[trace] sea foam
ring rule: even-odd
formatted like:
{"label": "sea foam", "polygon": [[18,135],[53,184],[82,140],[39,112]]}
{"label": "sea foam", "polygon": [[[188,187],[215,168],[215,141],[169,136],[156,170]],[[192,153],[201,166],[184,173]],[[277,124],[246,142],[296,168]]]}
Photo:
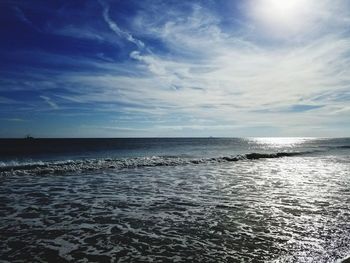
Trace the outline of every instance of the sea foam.
{"label": "sea foam", "polygon": [[110,158],[98,159],[74,160],[47,162],[40,161],[30,162],[16,162],[12,161],[8,163],[0,163],[0,176],[19,175],[39,175],[54,174],[77,173],[100,170],[114,169],[121,169],[142,167],[171,166],[205,164],[209,164],[225,162],[234,162],[248,160],[252,160],[276,158],[289,157],[307,154],[311,152],[277,152],[275,153],[251,153],[233,156],[227,156],[208,158],[199,158],[195,159],[179,157],[170,157],[158,156],[146,157],[126,158],[114,159]]}

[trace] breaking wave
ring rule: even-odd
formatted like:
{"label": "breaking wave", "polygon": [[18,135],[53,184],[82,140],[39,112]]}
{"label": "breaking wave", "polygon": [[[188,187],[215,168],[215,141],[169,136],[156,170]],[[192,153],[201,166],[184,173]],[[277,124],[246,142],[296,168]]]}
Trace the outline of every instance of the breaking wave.
{"label": "breaking wave", "polygon": [[309,152],[278,152],[276,153],[251,153],[234,156],[228,156],[209,158],[202,158],[194,159],[179,157],[163,157],[159,156],[113,159],[109,158],[101,159],[71,160],[52,162],[41,162],[43,161],[20,163],[16,162],[0,163],[0,176],[19,175],[34,175],[57,174],[71,173],[113,169],[114,170],[143,167],[170,166],[205,164],[211,164],[227,162],[232,162],[248,160],[254,160],[272,158],[291,157],[311,153]]}

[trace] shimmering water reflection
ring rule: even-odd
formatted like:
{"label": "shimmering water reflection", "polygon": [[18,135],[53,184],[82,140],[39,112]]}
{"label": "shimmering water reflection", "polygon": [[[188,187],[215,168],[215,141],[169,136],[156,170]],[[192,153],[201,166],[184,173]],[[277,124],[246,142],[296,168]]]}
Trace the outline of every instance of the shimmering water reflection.
{"label": "shimmering water reflection", "polygon": [[291,137],[260,137],[256,138],[251,138],[247,139],[248,141],[254,143],[252,144],[257,144],[261,146],[264,146],[268,148],[278,149],[281,148],[290,148],[295,147],[304,143],[315,141],[315,138]]}
{"label": "shimmering water reflection", "polygon": [[27,261],[92,262],[264,262],[335,262],[350,253],[350,167],[348,158],[336,159],[329,156],[321,158],[311,157],[291,157],[227,163],[176,166],[172,167],[147,167],[111,172],[64,176],[14,176],[0,179],[0,211],[1,217],[0,256],[2,260],[23,262]]}

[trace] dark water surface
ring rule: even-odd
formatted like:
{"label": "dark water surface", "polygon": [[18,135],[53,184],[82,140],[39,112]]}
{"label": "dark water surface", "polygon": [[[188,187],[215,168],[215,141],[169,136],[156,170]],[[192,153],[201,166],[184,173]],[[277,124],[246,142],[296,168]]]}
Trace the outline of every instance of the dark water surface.
{"label": "dark water surface", "polygon": [[56,140],[10,141],[0,140],[0,262],[338,262],[350,254],[350,139],[278,138],[224,139],[208,138],[204,139],[132,139],[96,140]]}

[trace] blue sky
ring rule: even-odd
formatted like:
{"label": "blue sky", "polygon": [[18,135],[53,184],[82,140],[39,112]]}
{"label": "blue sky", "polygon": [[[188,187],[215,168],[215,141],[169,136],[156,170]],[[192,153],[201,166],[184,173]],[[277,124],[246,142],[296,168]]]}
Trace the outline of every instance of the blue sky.
{"label": "blue sky", "polygon": [[220,0],[186,1],[138,0],[30,1],[5,1],[0,2],[0,137],[22,137],[28,133],[36,137],[88,137],[227,136],[232,137],[253,136],[350,136],[350,3],[345,0]]}

